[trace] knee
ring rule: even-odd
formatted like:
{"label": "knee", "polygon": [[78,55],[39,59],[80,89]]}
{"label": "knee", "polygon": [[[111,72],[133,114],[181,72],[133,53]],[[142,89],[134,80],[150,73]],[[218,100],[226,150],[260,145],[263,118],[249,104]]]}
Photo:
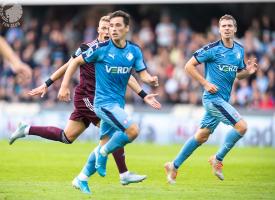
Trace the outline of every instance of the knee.
{"label": "knee", "polygon": [[205,143],[208,139],[208,136],[197,136],[199,137],[195,137],[197,141],[201,144]]}
{"label": "knee", "polygon": [[210,134],[210,131],[202,129],[200,129],[195,135],[195,139],[201,144],[205,143],[208,139]]}
{"label": "knee", "polygon": [[128,129],[127,127],[126,132],[128,136],[131,140],[133,140],[137,137],[139,133],[139,129],[137,125],[135,124],[131,125]]}
{"label": "knee", "polygon": [[64,136],[65,136],[67,141],[69,142],[65,144],[71,144],[75,141],[77,137],[73,136],[75,135],[68,134],[65,132],[64,131]]}
{"label": "knee", "polygon": [[239,121],[235,126],[236,130],[242,135],[244,135],[246,133],[247,129],[247,123],[243,120]]}

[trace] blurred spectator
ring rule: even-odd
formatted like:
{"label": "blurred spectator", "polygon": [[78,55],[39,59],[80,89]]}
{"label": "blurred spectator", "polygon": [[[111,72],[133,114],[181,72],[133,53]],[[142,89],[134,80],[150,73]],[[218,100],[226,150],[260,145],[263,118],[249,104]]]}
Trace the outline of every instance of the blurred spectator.
{"label": "blurred spectator", "polygon": [[157,38],[156,37],[157,43],[158,45],[162,47],[170,47],[174,45],[176,32],[176,28],[175,24],[171,22],[171,20],[170,16],[166,13],[161,16],[161,20],[160,21],[157,25],[155,30]]}

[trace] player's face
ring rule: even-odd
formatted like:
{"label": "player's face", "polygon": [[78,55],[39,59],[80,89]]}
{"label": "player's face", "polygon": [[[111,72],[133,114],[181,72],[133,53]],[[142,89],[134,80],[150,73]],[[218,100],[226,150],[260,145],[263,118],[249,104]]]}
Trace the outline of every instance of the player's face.
{"label": "player's face", "polygon": [[219,30],[220,33],[222,38],[227,39],[232,39],[237,30],[235,26],[234,25],[233,20],[229,20],[223,19],[225,20],[220,21]]}
{"label": "player's face", "polygon": [[110,36],[113,40],[125,40],[126,38],[126,36],[129,30],[129,26],[127,26],[124,24],[123,17],[115,17],[110,20],[110,26],[109,30]]}
{"label": "player's face", "polygon": [[99,35],[98,36],[99,41],[101,42],[109,39],[109,22],[104,21],[100,21],[99,23],[98,32]]}

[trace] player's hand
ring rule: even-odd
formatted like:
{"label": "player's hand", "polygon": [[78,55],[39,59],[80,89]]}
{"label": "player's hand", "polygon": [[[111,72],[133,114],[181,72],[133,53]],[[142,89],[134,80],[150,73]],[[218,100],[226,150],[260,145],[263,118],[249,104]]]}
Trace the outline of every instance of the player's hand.
{"label": "player's hand", "polygon": [[155,87],[158,87],[159,85],[158,81],[158,77],[156,76],[151,76],[151,79],[149,80],[149,84]]}
{"label": "player's hand", "polygon": [[157,94],[149,94],[144,97],[144,102],[155,109],[159,109],[161,108],[161,104],[154,98],[159,95]]}
{"label": "player's hand", "polygon": [[67,102],[71,100],[70,97],[70,91],[68,87],[61,87],[58,94],[58,98],[60,101],[64,101]]}
{"label": "player's hand", "polygon": [[250,75],[254,74],[257,70],[258,68],[257,59],[255,58],[251,59],[253,60],[248,60],[246,68],[247,72],[248,70],[249,75]]}
{"label": "player's hand", "polygon": [[28,92],[28,95],[33,96],[40,95],[40,96],[42,99],[47,92],[48,90],[48,88],[45,83],[41,85],[40,86],[35,88]]}
{"label": "player's hand", "polygon": [[21,84],[25,84],[30,82],[31,80],[32,75],[32,71],[29,65],[26,64],[22,62],[18,62],[20,63],[14,64],[13,68],[15,73],[16,73],[17,79],[20,85]]}
{"label": "player's hand", "polygon": [[213,94],[217,92],[218,90],[217,86],[209,82],[208,82],[204,85],[204,89],[209,92]]}

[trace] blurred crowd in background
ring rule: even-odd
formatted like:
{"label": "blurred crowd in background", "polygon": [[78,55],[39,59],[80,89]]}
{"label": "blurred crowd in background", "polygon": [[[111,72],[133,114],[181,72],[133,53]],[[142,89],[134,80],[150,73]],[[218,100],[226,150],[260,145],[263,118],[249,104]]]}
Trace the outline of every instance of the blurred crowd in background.
{"label": "blurred crowd in background", "polygon": [[[52,85],[47,94],[42,100],[39,96],[34,98],[27,95],[28,91],[40,85],[49,78],[50,75],[66,62],[82,42],[89,42],[94,40],[97,36],[97,29],[98,21],[102,14],[95,6],[80,13],[71,13],[69,18],[51,18],[57,14],[49,8],[46,14],[43,18],[36,18],[31,15],[31,11],[24,10],[24,20],[21,26],[14,28],[10,28],[2,32],[3,35],[23,61],[30,65],[33,70],[33,78],[30,83],[23,85],[17,84],[17,80],[5,61],[2,60],[0,66],[0,100],[4,100],[10,102],[40,102],[44,105],[49,107],[54,106],[58,102],[57,95],[61,81],[57,81]],[[219,39],[218,24],[218,18],[213,18],[209,21],[208,28],[202,32],[194,31],[188,20],[184,18],[174,21],[172,19],[173,13],[163,12],[154,24],[147,18],[136,21],[133,15],[132,27],[128,38],[139,45],[143,51],[144,58],[151,73],[158,76],[160,81],[160,85],[157,89],[142,85],[146,92],[155,92],[159,94],[159,100],[163,103],[171,104],[178,103],[199,105],[201,102],[202,88],[197,81],[190,78],[184,70],[184,66],[188,59],[191,58],[194,51],[209,43]],[[275,31],[274,27],[275,21],[267,16],[262,16],[255,18],[251,18],[250,25],[236,41],[244,46],[246,53],[246,61],[251,58],[256,57],[259,65],[259,69],[256,74],[247,79],[235,82],[232,93],[231,103],[238,106],[255,109],[266,109],[275,108]],[[127,101],[134,103],[141,103],[140,97],[127,90]],[[73,81],[72,90],[79,80],[79,74],[76,74]],[[203,66],[198,66],[199,70],[203,73]]]}

